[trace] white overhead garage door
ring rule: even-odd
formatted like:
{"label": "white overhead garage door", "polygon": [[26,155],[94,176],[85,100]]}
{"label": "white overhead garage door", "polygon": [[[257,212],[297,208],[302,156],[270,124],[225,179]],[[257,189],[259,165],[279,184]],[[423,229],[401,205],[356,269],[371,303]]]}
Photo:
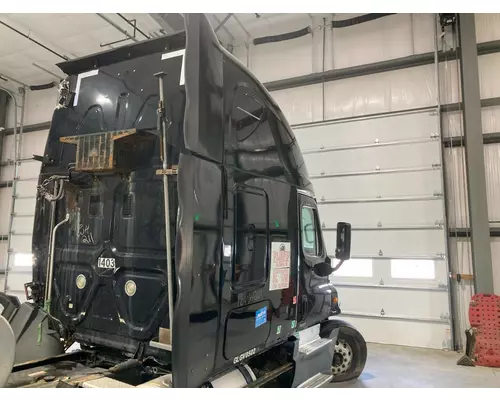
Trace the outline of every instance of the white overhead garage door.
{"label": "white overhead garage door", "polygon": [[[24,284],[32,281],[32,240],[37,184],[41,163],[31,159],[34,154],[43,155],[48,134],[48,130],[22,133],[21,160],[19,164],[18,175],[15,187],[8,187],[0,189],[0,236],[10,236],[10,251],[8,255],[7,240],[0,241],[0,255],[1,265],[0,269],[3,273],[8,259],[7,284],[7,293],[17,296],[21,301],[25,301]],[[4,137],[2,161],[11,162],[14,158],[14,135]],[[0,182],[11,181],[14,177],[14,164],[0,168]],[[12,195],[15,188],[14,213],[12,217],[12,227],[9,235]],[[5,275],[0,275],[0,291],[3,291]]]}
{"label": "white overhead garage door", "polygon": [[443,183],[441,165],[441,144],[437,128],[438,118],[434,108],[422,111],[343,120],[334,122],[298,126],[294,129],[314,186],[323,227],[323,233],[330,256],[334,254],[337,222],[342,221],[352,223],[352,258],[330,277],[338,289],[343,318],[357,327],[368,342],[373,342],[433,348],[451,348],[451,340],[447,276],[445,215],[443,197]]}

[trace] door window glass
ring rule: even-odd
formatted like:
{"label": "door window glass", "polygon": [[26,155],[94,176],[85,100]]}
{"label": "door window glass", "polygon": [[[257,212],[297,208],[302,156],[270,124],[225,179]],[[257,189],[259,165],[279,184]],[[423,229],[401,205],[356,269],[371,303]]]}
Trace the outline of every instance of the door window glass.
{"label": "door window glass", "polygon": [[302,206],[302,214],[301,222],[302,244],[303,250],[307,255],[316,256],[318,255],[318,243],[316,223],[315,213],[313,208],[306,206]]}

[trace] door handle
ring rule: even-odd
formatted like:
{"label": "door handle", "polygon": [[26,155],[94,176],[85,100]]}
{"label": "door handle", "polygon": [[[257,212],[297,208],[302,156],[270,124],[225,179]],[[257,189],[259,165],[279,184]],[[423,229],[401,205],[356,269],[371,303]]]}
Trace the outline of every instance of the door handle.
{"label": "door handle", "polygon": [[302,313],[301,317],[301,321],[305,319],[308,313],[309,304],[308,303],[308,297],[305,295],[304,294],[301,298],[301,309]]}

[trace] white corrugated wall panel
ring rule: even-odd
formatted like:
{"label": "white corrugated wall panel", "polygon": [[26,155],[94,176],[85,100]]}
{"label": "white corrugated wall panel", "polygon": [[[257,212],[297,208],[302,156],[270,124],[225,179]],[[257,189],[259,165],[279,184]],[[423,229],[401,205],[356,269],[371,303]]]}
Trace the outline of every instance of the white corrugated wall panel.
{"label": "white corrugated wall panel", "polygon": [[[442,114],[442,131],[443,137],[461,136],[463,133],[463,128],[462,113],[458,110],[453,112],[447,112]],[[485,107],[481,109],[482,125],[482,130],[483,134],[490,133],[500,132],[500,106],[492,106],[490,107]]]}
{"label": "white corrugated wall panel", "polygon": [[484,146],[485,171],[486,175],[487,200],[488,202],[488,213],[490,221],[500,221],[500,144],[489,144]]}
{"label": "white corrugated wall panel", "polygon": [[[251,51],[250,67],[259,80],[264,82],[308,74],[312,73],[312,38],[310,34],[297,39],[281,42],[277,44],[275,43],[264,44],[256,46],[252,46]],[[274,67],[269,68],[270,64]]]}
{"label": "white corrugated wall panel", "polygon": [[[448,219],[450,227],[465,227],[469,226],[468,217],[467,188],[465,174],[465,161],[463,148],[459,147],[445,149],[446,176],[448,199]],[[500,221],[500,210],[498,206],[500,203],[500,144],[486,144],[484,148],[485,167],[488,208],[489,221]]]}
{"label": "white corrugated wall panel", "polygon": [[495,294],[500,295],[500,238],[491,238],[491,248],[492,254],[493,270],[494,286]]}
{"label": "white corrugated wall panel", "polygon": [[487,133],[500,132],[500,106],[493,106],[491,107],[482,108],[481,112],[482,116],[482,127],[483,133]]}
{"label": "white corrugated wall panel", "polygon": [[468,227],[468,213],[467,190],[465,176],[465,160],[463,150],[461,147],[454,147],[444,149],[444,157],[446,168],[446,185],[448,216],[448,223],[450,227]]}
{"label": "white corrugated wall panel", "polygon": [[[333,40],[333,55],[334,69],[344,68],[397,58],[404,57],[412,54],[413,48],[412,43],[411,20],[410,14],[397,14],[354,26],[342,28],[336,28],[332,30]],[[348,18],[344,15],[335,16],[335,20],[343,20]]]}
{"label": "white corrugated wall panel", "polygon": [[349,117],[415,108],[431,106],[436,104],[436,93],[434,83],[434,70],[432,65],[380,73],[376,74],[328,82],[325,85],[325,119],[333,119]]}
{"label": "white corrugated wall panel", "polygon": [[480,90],[481,98],[483,99],[495,97],[500,97],[500,79],[498,79],[498,73],[500,70],[500,53],[493,53],[491,54],[484,55],[478,58],[478,62],[480,83]]}
{"label": "white corrugated wall panel", "polygon": [[500,13],[475,13],[476,39],[478,43],[492,41],[500,39]]}
{"label": "white corrugated wall panel", "polygon": [[314,84],[316,85],[311,85],[276,91],[272,91],[272,96],[281,108],[289,124],[297,124],[321,121],[323,118],[322,91],[322,84]]}
{"label": "white corrugated wall panel", "polygon": [[434,51],[434,28],[435,16],[432,14],[417,13],[413,15],[413,22],[414,36],[413,40],[414,44],[414,54],[426,53]]}

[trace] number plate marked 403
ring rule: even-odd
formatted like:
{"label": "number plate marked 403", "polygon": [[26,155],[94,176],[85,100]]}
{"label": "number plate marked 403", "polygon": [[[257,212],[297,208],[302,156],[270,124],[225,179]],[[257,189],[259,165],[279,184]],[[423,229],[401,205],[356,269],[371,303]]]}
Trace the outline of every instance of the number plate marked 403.
{"label": "number plate marked 403", "polygon": [[113,258],[98,258],[98,262],[97,265],[99,268],[110,269],[115,269],[116,267],[115,259]]}

